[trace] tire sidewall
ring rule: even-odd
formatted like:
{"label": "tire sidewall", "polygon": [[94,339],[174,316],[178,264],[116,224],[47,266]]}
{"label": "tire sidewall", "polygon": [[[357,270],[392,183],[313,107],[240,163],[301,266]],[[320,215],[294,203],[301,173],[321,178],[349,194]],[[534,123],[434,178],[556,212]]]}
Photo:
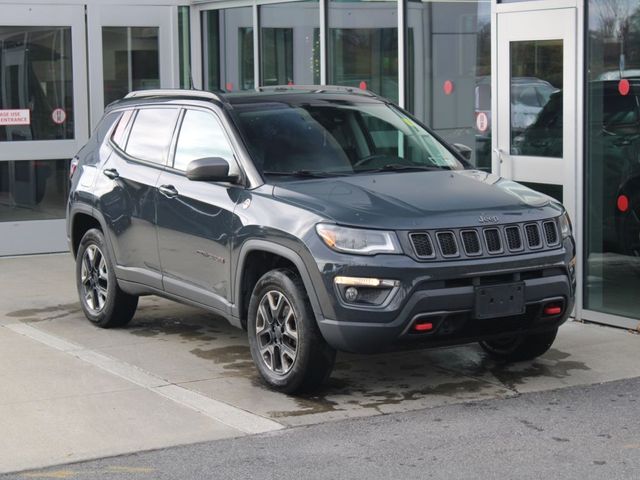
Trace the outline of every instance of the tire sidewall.
{"label": "tire sidewall", "polygon": [[[117,282],[111,260],[106,245],[105,239],[103,233],[97,229],[91,229],[86,232],[80,242],[76,259],[76,284],[79,296],[81,307],[86,317],[93,323],[99,326],[104,327],[113,314],[115,306],[115,299],[117,292]],[[107,264],[107,297],[104,308],[100,312],[96,313],[87,305],[84,295],[81,279],[82,259],[87,248],[94,244],[101,252],[104,257]]]}
{"label": "tire sidewall", "polygon": [[[316,321],[305,292],[296,281],[293,273],[280,270],[276,270],[267,273],[258,281],[253,291],[249,305],[247,324],[249,344],[253,360],[260,373],[271,386],[283,392],[291,392],[297,390],[304,381],[310,362],[313,347],[312,342],[315,337],[314,328],[317,329]],[[256,333],[256,321],[259,304],[266,293],[274,290],[280,292],[287,298],[296,316],[296,323],[298,335],[298,341],[296,359],[290,371],[283,375],[276,374],[267,367],[260,355]]]}

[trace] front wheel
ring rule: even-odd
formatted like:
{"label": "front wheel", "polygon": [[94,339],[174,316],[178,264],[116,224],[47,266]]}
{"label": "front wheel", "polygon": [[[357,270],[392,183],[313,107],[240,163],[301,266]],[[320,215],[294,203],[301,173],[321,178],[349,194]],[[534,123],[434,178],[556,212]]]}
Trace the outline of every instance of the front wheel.
{"label": "front wheel", "polygon": [[76,259],[76,281],[82,309],[86,317],[97,326],[104,328],[111,328],[125,325],[132,319],[137,307],[138,297],[127,294],[119,288],[114,271],[113,264],[108,255],[105,239],[101,229],[89,229],[81,239]]}
{"label": "front wheel", "polygon": [[303,284],[299,276],[290,270],[278,269],[267,273],[259,279],[253,291],[249,306],[247,327],[251,354],[258,371],[269,386],[284,393],[292,393],[313,390],[323,383],[329,376],[333,368],[336,352],[326,343],[319,330]]}
{"label": "front wheel", "polygon": [[557,328],[547,332],[532,334],[480,342],[482,349],[495,359],[510,362],[524,361],[533,359],[543,354],[549,350],[555,340],[557,333]]}

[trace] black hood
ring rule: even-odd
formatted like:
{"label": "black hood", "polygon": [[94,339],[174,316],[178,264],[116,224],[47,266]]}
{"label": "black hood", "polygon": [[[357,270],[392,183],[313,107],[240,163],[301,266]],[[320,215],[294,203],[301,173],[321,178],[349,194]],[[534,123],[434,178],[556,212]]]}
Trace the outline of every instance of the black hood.
{"label": "black hood", "polygon": [[385,173],[316,179],[282,181],[275,185],[274,195],[278,198],[318,213],[339,224],[372,228],[406,230],[425,228],[471,227],[482,224],[481,217],[494,217],[489,222],[506,223],[543,219],[559,215],[562,211],[562,206],[551,198],[512,181],[476,170],[459,171]]}

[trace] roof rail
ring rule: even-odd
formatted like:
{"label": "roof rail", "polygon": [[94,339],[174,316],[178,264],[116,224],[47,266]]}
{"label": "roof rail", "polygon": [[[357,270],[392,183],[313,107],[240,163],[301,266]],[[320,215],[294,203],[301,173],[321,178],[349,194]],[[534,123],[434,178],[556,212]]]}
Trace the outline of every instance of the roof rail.
{"label": "roof rail", "polygon": [[204,98],[208,99],[217,100],[223,102],[222,98],[214,93],[208,91],[200,90],[176,89],[150,89],[148,90],[139,90],[128,93],[124,98],[139,98],[161,96],[170,95],[184,97]]}
{"label": "roof rail", "polygon": [[317,93],[328,92],[334,92],[353,93],[366,95],[374,97],[378,95],[368,90],[367,90],[356,87],[331,85],[275,85],[273,86],[262,86],[256,87],[256,91],[262,92],[277,91],[301,90],[317,92]]}

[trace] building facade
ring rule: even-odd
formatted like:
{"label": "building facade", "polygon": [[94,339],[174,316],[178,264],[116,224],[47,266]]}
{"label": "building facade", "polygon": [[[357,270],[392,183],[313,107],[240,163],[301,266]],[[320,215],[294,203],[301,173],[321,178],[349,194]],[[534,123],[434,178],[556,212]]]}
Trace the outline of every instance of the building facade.
{"label": "building facade", "polygon": [[640,285],[640,0],[396,0],[392,1],[308,0],[304,1],[244,0],[209,1],[195,0],[80,0],[19,2],[0,0],[0,256],[65,251],[64,216],[70,158],[84,144],[107,104],[134,89],[174,87],[235,91],[266,85],[335,84],[369,89],[393,100],[423,120],[448,141],[470,146],[474,165],[523,183],[563,201],[571,215],[578,244],[578,318],[636,329],[640,318],[640,303],[633,298]]}

